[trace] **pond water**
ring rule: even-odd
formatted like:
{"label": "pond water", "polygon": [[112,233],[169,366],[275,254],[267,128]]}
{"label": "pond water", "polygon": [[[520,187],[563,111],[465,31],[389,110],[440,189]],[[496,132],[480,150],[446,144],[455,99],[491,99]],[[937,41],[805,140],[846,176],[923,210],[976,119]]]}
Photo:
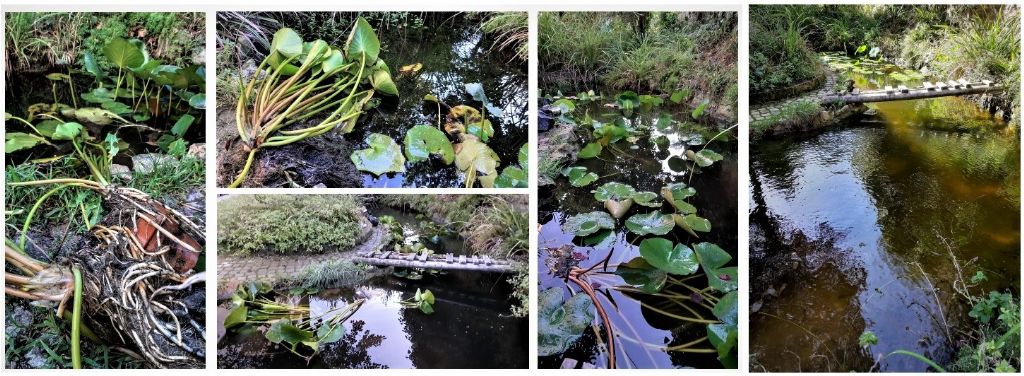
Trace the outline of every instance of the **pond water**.
{"label": "pond water", "polygon": [[[379,275],[351,286],[338,286],[307,297],[305,301],[316,311],[345,306],[358,299],[367,299],[357,312],[344,323],[345,335],[340,341],[326,346],[309,364],[281,347],[268,342],[261,332],[230,333],[219,342],[219,368],[526,368],[528,364],[527,319],[509,317],[511,287],[505,281],[507,276],[491,273],[449,271],[414,281],[392,276],[388,268]],[[418,288],[431,290],[435,296],[434,314],[426,315],[417,309],[403,307],[399,302],[412,298]],[[419,222],[414,215],[388,208],[369,208],[375,216],[392,215],[414,235]],[[453,236],[442,236],[439,243],[428,248],[459,254],[467,253],[460,238]]]}
{"label": "pond water", "polygon": [[[426,94],[434,94],[444,103],[451,106],[465,104],[481,110],[483,106],[466,92],[466,84],[480,83],[494,107],[501,110],[503,116],[496,116],[490,108],[486,114],[494,127],[495,134],[487,143],[500,157],[499,173],[503,167],[516,164],[519,148],[527,142],[527,87],[525,64],[512,60],[510,55],[491,51],[493,41],[481,32],[477,24],[459,21],[462,17],[430,27],[442,28],[443,32],[426,31],[421,34],[408,34],[400,29],[378,30],[379,39],[387,45],[381,55],[395,74],[400,97],[396,99],[385,97],[379,107],[369,112],[351,134],[346,137],[356,143],[355,149],[367,148],[366,138],[370,132],[386,134],[401,145],[407,131],[416,125],[424,124],[437,126],[438,122],[438,104],[422,100]],[[454,164],[446,166],[439,162],[422,162],[406,165],[407,172],[386,174],[378,177],[369,173],[362,173],[363,187],[462,187],[465,181]],[[421,62],[422,68],[417,74],[406,77],[398,77],[398,67]],[[441,109],[445,115],[448,110],[442,105]]]}
{"label": "pond water", "polygon": [[[971,330],[976,322],[967,315],[971,307],[951,286],[959,271],[967,279],[982,270],[989,279],[970,290],[977,295],[993,290],[1019,291],[1020,237],[1019,137],[1002,122],[963,98],[944,98],[871,104],[876,114],[853,117],[838,127],[820,133],[765,141],[751,148],[750,244],[751,260],[751,371],[868,371],[873,365],[884,371],[925,371],[929,366],[908,356],[892,356],[875,365],[875,357],[900,349],[917,352],[941,364],[947,364],[960,346],[961,330]],[[857,340],[864,331],[875,333],[879,342],[863,351]],[[865,76],[856,76],[857,82],[867,83]]]}
{"label": "pond water", "polygon": [[[692,125],[661,131],[652,126],[660,115],[659,111],[642,111],[624,120],[635,128],[649,129],[640,133],[634,150],[628,141],[622,141],[604,149],[598,158],[574,162],[576,166],[584,166],[602,178],[592,184],[582,188],[572,187],[564,177],[557,178],[554,187],[542,187],[540,196],[539,273],[540,291],[553,287],[566,288],[567,281],[548,266],[560,261],[550,250],[570,245],[581,268],[587,268],[608,258],[607,264],[597,267],[598,271],[614,270],[615,266],[639,256],[638,245],[642,238],[628,232],[622,224],[629,215],[657,210],[634,204],[608,241],[594,246],[584,246],[573,243],[574,235],[563,231],[561,225],[569,216],[594,211],[605,211],[604,205],[594,199],[592,191],[606,182],[619,182],[631,185],[638,191],[657,192],[668,183],[688,181],[699,193],[689,201],[711,222],[712,230],[697,239],[677,228],[662,237],[687,244],[703,241],[715,243],[735,257],[729,266],[735,266],[737,222],[737,179],[736,144],[730,135],[725,142],[712,142],[710,148],[724,155],[724,160],[704,169],[697,169],[690,181],[688,168],[679,167],[685,162],[673,160],[695,145],[702,145],[726,126]],[[599,273],[592,281],[599,294],[606,294],[615,305],[606,306],[613,325],[618,328],[617,368],[723,368],[715,354],[667,352],[656,348],[683,344],[706,335],[705,324],[684,324],[642,306],[635,296],[605,287],[625,285],[616,275]],[[538,358],[540,368],[559,368],[567,358],[599,367],[607,367],[607,356],[599,348],[604,339],[599,340],[591,329],[587,329],[582,338],[562,354]],[[596,120],[609,123],[622,116],[619,112],[596,105],[577,107],[575,114],[586,111]],[[643,297],[644,301],[675,313],[686,313],[679,308],[664,308],[662,299]],[[689,111],[670,114],[681,123],[689,117]],[[689,281],[699,288],[707,287],[703,278]],[[690,292],[679,287],[666,286],[663,291]],[[666,204],[660,210],[666,214],[673,210]],[[664,135],[669,141],[655,141]],[[705,341],[701,347],[711,347]]]}

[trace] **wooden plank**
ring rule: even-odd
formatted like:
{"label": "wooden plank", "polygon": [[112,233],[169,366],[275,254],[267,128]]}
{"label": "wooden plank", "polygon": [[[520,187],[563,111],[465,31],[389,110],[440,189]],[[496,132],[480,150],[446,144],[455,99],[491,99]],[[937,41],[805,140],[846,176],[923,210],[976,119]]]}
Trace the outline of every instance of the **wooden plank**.
{"label": "wooden plank", "polygon": [[988,80],[982,80],[982,83],[986,86],[992,86],[992,81]]}
{"label": "wooden plank", "polygon": [[451,253],[449,253],[445,255],[445,262],[448,263],[452,263],[454,260],[453,254]]}
{"label": "wooden plank", "polygon": [[945,83],[941,81],[940,81],[936,83],[937,88],[941,91],[944,90],[948,90],[949,88],[949,86]]}
{"label": "wooden plank", "polygon": [[473,264],[479,264],[479,259],[477,255],[473,255],[470,262]]}
{"label": "wooden plank", "polygon": [[460,255],[458,261],[459,264],[464,264],[466,263],[466,259],[465,255]]}
{"label": "wooden plank", "polygon": [[948,80],[947,83],[949,85],[953,88],[958,89],[962,87],[962,85],[961,84],[957,82],[952,80]]}
{"label": "wooden plank", "polygon": [[962,78],[957,81],[959,82],[966,88],[972,88],[973,86],[970,82]]}
{"label": "wooden plank", "polygon": [[885,90],[886,94],[894,94],[893,87],[888,85],[886,87],[885,85]]}
{"label": "wooden plank", "polygon": [[386,259],[391,255],[392,251],[387,251],[383,253],[379,258],[384,259]]}
{"label": "wooden plank", "polygon": [[419,259],[420,261],[424,261],[427,259],[428,253],[425,251],[423,251],[420,255]]}
{"label": "wooden plank", "polygon": [[934,85],[930,82],[926,81],[922,83],[924,87],[927,91],[933,91],[935,90]]}
{"label": "wooden plank", "polygon": [[899,85],[898,88],[897,88],[900,93],[908,93],[909,91],[909,89],[904,85]]}

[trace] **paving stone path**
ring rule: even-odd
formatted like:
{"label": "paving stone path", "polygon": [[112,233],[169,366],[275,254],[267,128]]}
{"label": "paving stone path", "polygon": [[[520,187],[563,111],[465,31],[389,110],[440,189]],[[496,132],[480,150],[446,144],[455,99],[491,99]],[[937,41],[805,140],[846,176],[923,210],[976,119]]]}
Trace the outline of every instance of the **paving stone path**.
{"label": "paving stone path", "polygon": [[837,74],[826,67],[826,79],[824,84],[816,90],[806,92],[797,96],[751,106],[750,113],[750,121],[758,121],[769,117],[780,112],[785,108],[794,103],[800,101],[807,101],[814,100],[819,102],[825,97],[835,93],[835,89],[837,78]]}
{"label": "paving stone path", "polygon": [[323,263],[328,261],[349,259],[358,254],[374,251],[382,245],[383,234],[385,230],[382,226],[374,226],[371,231],[366,241],[349,250],[312,255],[270,256],[219,256],[217,264],[218,292],[218,297],[224,297],[232,292],[242,283],[261,281],[273,284],[278,281],[299,275],[307,266]]}

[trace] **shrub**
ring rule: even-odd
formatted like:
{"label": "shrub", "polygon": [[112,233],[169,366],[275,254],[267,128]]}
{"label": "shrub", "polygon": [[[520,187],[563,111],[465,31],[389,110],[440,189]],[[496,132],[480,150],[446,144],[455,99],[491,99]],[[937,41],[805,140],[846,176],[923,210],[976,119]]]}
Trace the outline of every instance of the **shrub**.
{"label": "shrub", "polygon": [[331,250],[344,250],[356,245],[360,234],[359,218],[361,206],[352,196],[344,195],[241,195],[228,198],[220,203],[218,213],[218,244],[220,251],[226,254],[244,255],[249,254],[267,254],[320,253]]}

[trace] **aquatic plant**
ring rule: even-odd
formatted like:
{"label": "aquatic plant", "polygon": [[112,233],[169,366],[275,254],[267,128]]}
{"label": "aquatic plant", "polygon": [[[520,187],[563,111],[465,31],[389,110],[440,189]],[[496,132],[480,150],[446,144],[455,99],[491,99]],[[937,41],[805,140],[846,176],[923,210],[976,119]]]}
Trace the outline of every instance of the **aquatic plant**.
{"label": "aquatic plant", "polygon": [[336,342],[341,339],[344,333],[343,322],[356,313],[366,299],[358,299],[341,307],[334,307],[321,312],[314,311],[311,307],[290,302],[274,300],[280,295],[268,284],[251,282],[241,286],[232,294],[229,311],[222,322],[225,329],[235,331],[248,327],[267,327],[264,336],[270,342],[283,346],[292,353],[303,358],[308,362],[316,356],[324,345]]}
{"label": "aquatic plant", "polygon": [[[236,123],[241,140],[245,145],[248,156],[238,176],[228,187],[237,187],[245,180],[255,155],[262,148],[284,146],[340,128],[343,133],[351,132],[362,113],[364,107],[377,91],[387,95],[397,96],[398,92],[386,63],[379,58],[380,42],[368,22],[361,17],[356,20],[344,48],[332,47],[322,40],[306,42],[292,29],[280,29],[274,35],[270,52],[259,65],[240,93],[236,108]],[[316,117],[324,113],[328,115],[310,126],[294,129],[284,129],[290,125]]]}
{"label": "aquatic plant", "polygon": [[429,315],[434,312],[433,306],[435,303],[435,298],[433,293],[429,289],[423,290],[417,289],[413,297],[400,302],[404,307],[411,308],[416,308],[425,314]]}

